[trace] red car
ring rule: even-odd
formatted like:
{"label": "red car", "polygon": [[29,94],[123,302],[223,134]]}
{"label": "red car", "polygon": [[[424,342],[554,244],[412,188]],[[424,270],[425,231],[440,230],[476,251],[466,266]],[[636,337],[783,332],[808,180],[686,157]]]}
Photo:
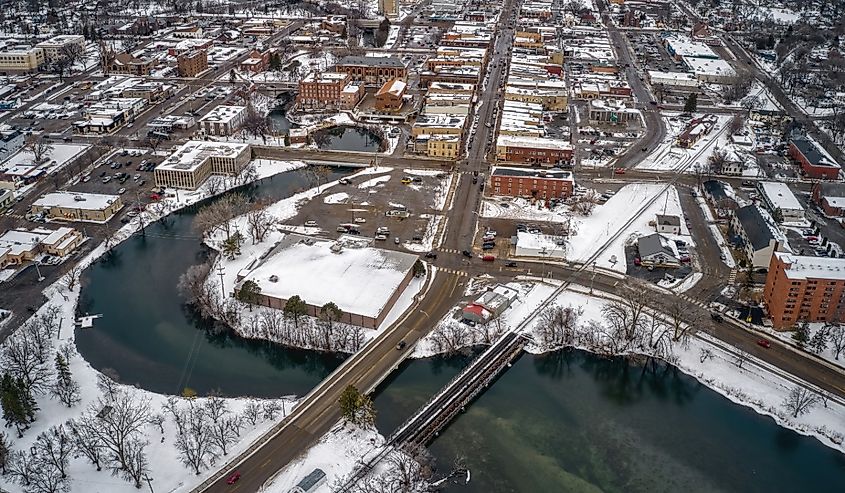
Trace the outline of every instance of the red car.
{"label": "red car", "polygon": [[234,484],[240,479],[241,475],[239,471],[235,471],[231,476],[227,478],[227,484],[231,485]]}
{"label": "red car", "polygon": [[483,261],[487,261],[490,262],[495,261],[495,256],[491,255],[484,255],[482,258]]}
{"label": "red car", "polygon": [[635,257],[634,259],[634,263],[636,266],[640,266],[641,264],[641,259],[639,257]]}
{"label": "red car", "polygon": [[762,347],[767,348],[767,349],[771,347],[771,343],[767,340],[765,339],[761,339],[757,341],[757,344]]}
{"label": "red car", "polygon": [[620,175],[625,174],[626,172],[625,168],[616,168],[614,172],[615,174]]}

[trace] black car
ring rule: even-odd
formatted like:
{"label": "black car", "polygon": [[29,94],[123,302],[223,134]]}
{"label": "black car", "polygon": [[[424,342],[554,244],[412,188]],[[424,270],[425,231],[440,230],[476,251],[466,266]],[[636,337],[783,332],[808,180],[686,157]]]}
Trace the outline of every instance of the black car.
{"label": "black car", "polygon": [[401,341],[397,344],[396,348],[397,350],[401,350],[405,348],[407,345],[405,341]]}
{"label": "black car", "polygon": [[463,250],[462,253],[463,256],[470,258],[472,258],[472,254],[471,252],[467,250]]}
{"label": "black car", "polygon": [[711,313],[711,319],[716,322],[719,323],[723,322],[724,320],[721,314],[717,313],[713,312],[715,313]]}
{"label": "black car", "polygon": [[505,264],[506,267],[517,267],[517,263],[513,261],[510,261]]}
{"label": "black car", "polygon": [[430,259],[437,259],[437,254],[434,252],[427,252],[424,256],[425,258]]}

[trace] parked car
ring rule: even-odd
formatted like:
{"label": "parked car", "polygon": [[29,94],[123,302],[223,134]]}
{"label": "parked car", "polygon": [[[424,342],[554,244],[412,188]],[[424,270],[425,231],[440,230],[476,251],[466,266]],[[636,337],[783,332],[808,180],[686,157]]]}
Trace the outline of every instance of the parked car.
{"label": "parked car", "polygon": [[491,262],[495,261],[495,259],[496,257],[492,255],[485,255],[482,257],[482,261]]}
{"label": "parked car", "polygon": [[428,252],[424,255],[424,258],[431,259],[437,259],[437,254],[434,252],[430,252],[432,251]]}
{"label": "parked car", "polygon": [[510,267],[512,268],[517,267],[517,263],[513,261],[510,261],[505,264],[506,267]]}
{"label": "parked car", "polygon": [[313,220],[308,220],[310,221],[306,221],[304,224],[305,227],[317,227],[318,225],[318,223],[317,222]]}
{"label": "parked car", "polygon": [[387,240],[387,235],[382,234],[378,234],[373,238],[377,241],[383,241]]}
{"label": "parked car", "polygon": [[399,245],[401,242],[399,237],[394,237],[394,244]]}
{"label": "parked car", "polygon": [[406,185],[412,183],[412,179],[409,177],[404,177],[401,179],[401,183]]}
{"label": "parked car", "polygon": [[620,175],[625,174],[626,172],[625,168],[616,168],[614,171],[615,174]]}
{"label": "parked car", "polygon": [[724,320],[721,314],[714,312],[712,313],[711,314],[711,319],[716,322],[719,323],[723,322]]}
{"label": "parked car", "polygon": [[468,250],[463,250],[462,253],[463,256],[470,258],[472,258],[472,253]]}
{"label": "parked car", "polygon": [[407,345],[408,344],[404,341],[400,341],[397,345],[396,348],[397,350],[401,350],[405,348]]}
{"label": "parked car", "polygon": [[757,341],[757,345],[767,349],[771,347],[771,342],[765,339],[760,339]]}
{"label": "parked car", "polygon": [[366,223],[366,218],[356,217],[353,220],[354,224],[355,223],[361,224]]}

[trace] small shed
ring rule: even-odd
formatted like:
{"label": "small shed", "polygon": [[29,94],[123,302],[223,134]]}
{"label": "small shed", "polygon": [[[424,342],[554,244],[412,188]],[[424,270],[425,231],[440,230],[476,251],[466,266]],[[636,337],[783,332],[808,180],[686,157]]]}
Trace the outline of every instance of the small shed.
{"label": "small shed", "polygon": [[316,468],[299,482],[295,487],[291,489],[289,493],[310,493],[314,491],[326,481],[326,474],[322,469]]}
{"label": "small shed", "polygon": [[680,235],[681,233],[681,226],[680,217],[675,215],[666,215],[658,214],[656,217],[656,228],[658,233]]}

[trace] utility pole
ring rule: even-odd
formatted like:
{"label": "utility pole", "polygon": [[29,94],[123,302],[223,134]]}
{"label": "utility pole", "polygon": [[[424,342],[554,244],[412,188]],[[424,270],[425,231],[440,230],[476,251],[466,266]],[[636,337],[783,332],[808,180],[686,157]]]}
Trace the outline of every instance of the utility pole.
{"label": "utility pole", "polygon": [[147,475],[145,474],[143,478],[147,483],[151,493],[154,493],[154,491],[151,483],[152,479]]}
{"label": "utility pole", "polygon": [[217,269],[218,273],[219,278],[220,276],[222,294],[225,301],[225,296],[226,296],[225,292],[224,275],[225,270],[222,264],[220,265],[219,265]]}

